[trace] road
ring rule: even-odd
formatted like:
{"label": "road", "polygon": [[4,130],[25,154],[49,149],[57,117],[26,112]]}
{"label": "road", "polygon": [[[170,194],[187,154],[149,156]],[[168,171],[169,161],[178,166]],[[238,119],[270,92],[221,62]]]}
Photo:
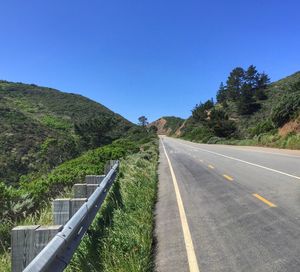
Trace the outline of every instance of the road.
{"label": "road", "polygon": [[156,232],[157,244],[156,263],[157,271],[161,272],[178,271],[204,272],[249,271],[300,271],[300,152],[264,148],[198,144],[162,136],[160,142],[159,189],[156,210]]}

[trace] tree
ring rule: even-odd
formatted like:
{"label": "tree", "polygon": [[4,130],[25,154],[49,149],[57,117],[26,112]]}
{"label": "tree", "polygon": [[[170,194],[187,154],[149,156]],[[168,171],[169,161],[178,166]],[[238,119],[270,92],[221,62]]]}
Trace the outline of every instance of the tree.
{"label": "tree", "polygon": [[204,103],[196,104],[196,105],[192,111],[192,116],[195,121],[200,122],[204,121],[207,119],[209,110],[213,108],[214,104],[213,100],[211,99],[212,100],[208,100]]}
{"label": "tree", "polygon": [[258,78],[259,76],[258,71],[257,71],[255,66],[254,65],[250,65],[246,71],[245,70],[244,84],[248,85],[250,88],[251,89],[257,88]]}
{"label": "tree", "polygon": [[240,67],[236,67],[238,68],[233,69],[228,78],[226,84],[227,82],[227,97],[228,99],[233,101],[237,101],[240,96],[242,87],[244,83],[245,73],[244,69]]}
{"label": "tree", "polygon": [[225,87],[222,81],[219,88],[219,90],[217,92],[216,99],[217,97],[217,102],[220,103],[222,103],[226,101],[227,97],[227,93],[226,86]]}
{"label": "tree", "polygon": [[254,112],[256,108],[257,103],[256,105],[254,98],[253,97],[253,92],[249,85],[244,85],[241,92],[240,96],[237,102],[237,105],[238,113],[242,115],[250,114]]}
{"label": "tree", "polygon": [[267,97],[265,90],[270,81],[270,79],[267,74],[263,73],[257,75],[256,87],[254,95],[257,100],[265,100]]}
{"label": "tree", "polygon": [[228,116],[223,110],[215,108],[211,110],[210,115],[210,119],[208,123],[208,127],[213,130],[214,134],[215,135],[219,137],[228,137],[232,135],[236,130],[236,126],[234,122],[235,121],[229,120]]}
{"label": "tree", "polygon": [[138,118],[139,124],[140,126],[145,127],[148,125],[148,119],[144,116],[142,116]]}

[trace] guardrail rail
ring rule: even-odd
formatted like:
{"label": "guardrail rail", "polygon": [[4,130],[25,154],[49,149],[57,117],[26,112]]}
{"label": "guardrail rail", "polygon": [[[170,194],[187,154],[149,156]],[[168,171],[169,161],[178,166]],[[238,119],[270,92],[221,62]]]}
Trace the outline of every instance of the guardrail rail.
{"label": "guardrail rail", "polygon": [[82,238],[93,221],[103,202],[116,176],[119,164],[118,160],[110,163],[106,176],[86,176],[86,183],[74,185],[73,189],[76,198],[72,199],[58,199],[53,201],[53,218],[55,226],[46,227],[40,226],[27,226],[17,227],[12,230],[12,271],[17,272],[21,271],[28,272],[42,272],[46,271],[57,272],[63,271],[68,265]]}

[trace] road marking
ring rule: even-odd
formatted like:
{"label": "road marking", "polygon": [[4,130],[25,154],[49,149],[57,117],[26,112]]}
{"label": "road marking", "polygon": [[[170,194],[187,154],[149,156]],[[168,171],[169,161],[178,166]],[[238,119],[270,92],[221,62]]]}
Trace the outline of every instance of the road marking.
{"label": "road marking", "polygon": [[214,169],[214,166],[212,165],[208,165],[209,168]]}
{"label": "road marking", "polygon": [[203,160],[202,159],[198,160],[203,163]]}
{"label": "road marking", "polygon": [[[245,147],[244,148],[240,146],[239,148],[235,147],[232,147],[233,150],[249,151],[251,152],[262,153],[276,155],[287,157],[296,158],[300,158],[300,156],[298,155],[283,153],[273,152],[262,150],[256,150]],[[229,149],[228,146],[227,148]],[[254,145],[253,147],[255,147]]]}
{"label": "road marking", "polygon": [[[286,153],[282,153],[276,152],[266,151],[268,149],[272,149],[273,148],[263,147],[262,148],[266,149],[266,150],[256,150],[252,148],[256,148],[259,146],[232,146],[224,144],[218,144],[218,146],[224,147],[230,150],[237,150],[254,152],[270,154],[275,155],[277,155],[289,157],[293,157],[300,158],[300,155],[290,154]],[[184,142],[191,142],[187,140],[178,139],[177,140]],[[284,150],[282,151],[288,151],[288,149]],[[294,150],[292,151],[296,151],[298,150]],[[193,143],[196,144],[198,143]],[[208,145],[210,144],[205,144]]]}
{"label": "road marking", "polygon": [[221,154],[222,153],[219,153],[211,151],[198,147],[189,146],[188,144],[181,143],[181,144],[189,147],[195,149],[195,148],[205,152],[220,156],[226,158],[240,162],[253,166],[260,168],[277,173],[283,175],[299,180],[300,180],[300,177],[290,174],[271,168],[267,167],[257,164],[253,163],[243,160],[233,157]]}
{"label": "road marking", "polygon": [[200,272],[195,252],[191,235],[183,203],[180,193],[177,180],[170,160],[165,147],[163,141],[161,141],[169,166],[172,178],[176,196],[179,212],[182,227],[185,244],[188,259],[189,267],[190,272]]}
{"label": "road marking", "polygon": [[276,205],[266,199],[261,196],[257,194],[253,194],[253,196],[260,200],[271,207],[276,207]]}
{"label": "road marking", "polygon": [[231,176],[224,174],[223,177],[228,180],[231,181],[233,181],[233,178]]}

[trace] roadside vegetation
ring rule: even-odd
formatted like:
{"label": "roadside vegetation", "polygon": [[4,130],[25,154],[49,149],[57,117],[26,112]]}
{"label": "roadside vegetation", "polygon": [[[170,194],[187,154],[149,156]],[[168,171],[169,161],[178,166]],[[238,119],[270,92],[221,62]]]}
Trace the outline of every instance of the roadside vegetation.
{"label": "roadside vegetation", "polygon": [[48,172],[64,162],[77,157],[88,150],[112,143],[115,140],[125,135],[134,125],[122,117],[102,105],[77,94],[65,93],[52,89],[29,84],[16,83],[4,81],[0,81],[0,180],[6,184],[16,186],[21,176],[30,174],[34,177],[37,177]]}
{"label": "roadside vegetation", "polygon": [[154,221],[153,214],[154,206],[156,198],[157,178],[158,148],[158,144],[157,139],[143,145],[140,152],[128,156],[121,161],[119,176],[112,188],[99,214],[83,240],[70,265],[68,271],[88,272],[93,271],[133,271],[153,271],[154,266],[153,259],[153,249],[154,251],[153,236]]}
{"label": "roadside vegetation", "polygon": [[232,70],[227,79],[226,83],[221,83],[216,95],[216,102],[212,99],[205,102],[201,102],[192,109],[192,115],[185,122],[176,134],[171,135],[181,137],[187,140],[204,143],[219,144],[254,145],[295,149],[300,149],[300,72],[294,74],[284,79],[271,83],[267,74],[258,72],[255,66],[252,65],[245,69],[238,67]]}
{"label": "roadside vegetation", "polygon": [[8,271],[10,263],[9,258],[10,236],[10,231],[14,226],[32,224],[49,224],[51,220],[50,207],[51,200],[69,192],[71,187],[74,183],[82,181],[86,175],[103,173],[106,162],[110,160],[120,159],[138,153],[145,144],[156,139],[154,134],[141,127],[135,127],[123,138],[115,141],[111,144],[98,148],[87,151],[79,157],[63,163],[55,168],[47,174],[40,175],[38,178],[33,175],[22,176],[17,186],[9,186],[4,183],[0,183],[0,267]]}

